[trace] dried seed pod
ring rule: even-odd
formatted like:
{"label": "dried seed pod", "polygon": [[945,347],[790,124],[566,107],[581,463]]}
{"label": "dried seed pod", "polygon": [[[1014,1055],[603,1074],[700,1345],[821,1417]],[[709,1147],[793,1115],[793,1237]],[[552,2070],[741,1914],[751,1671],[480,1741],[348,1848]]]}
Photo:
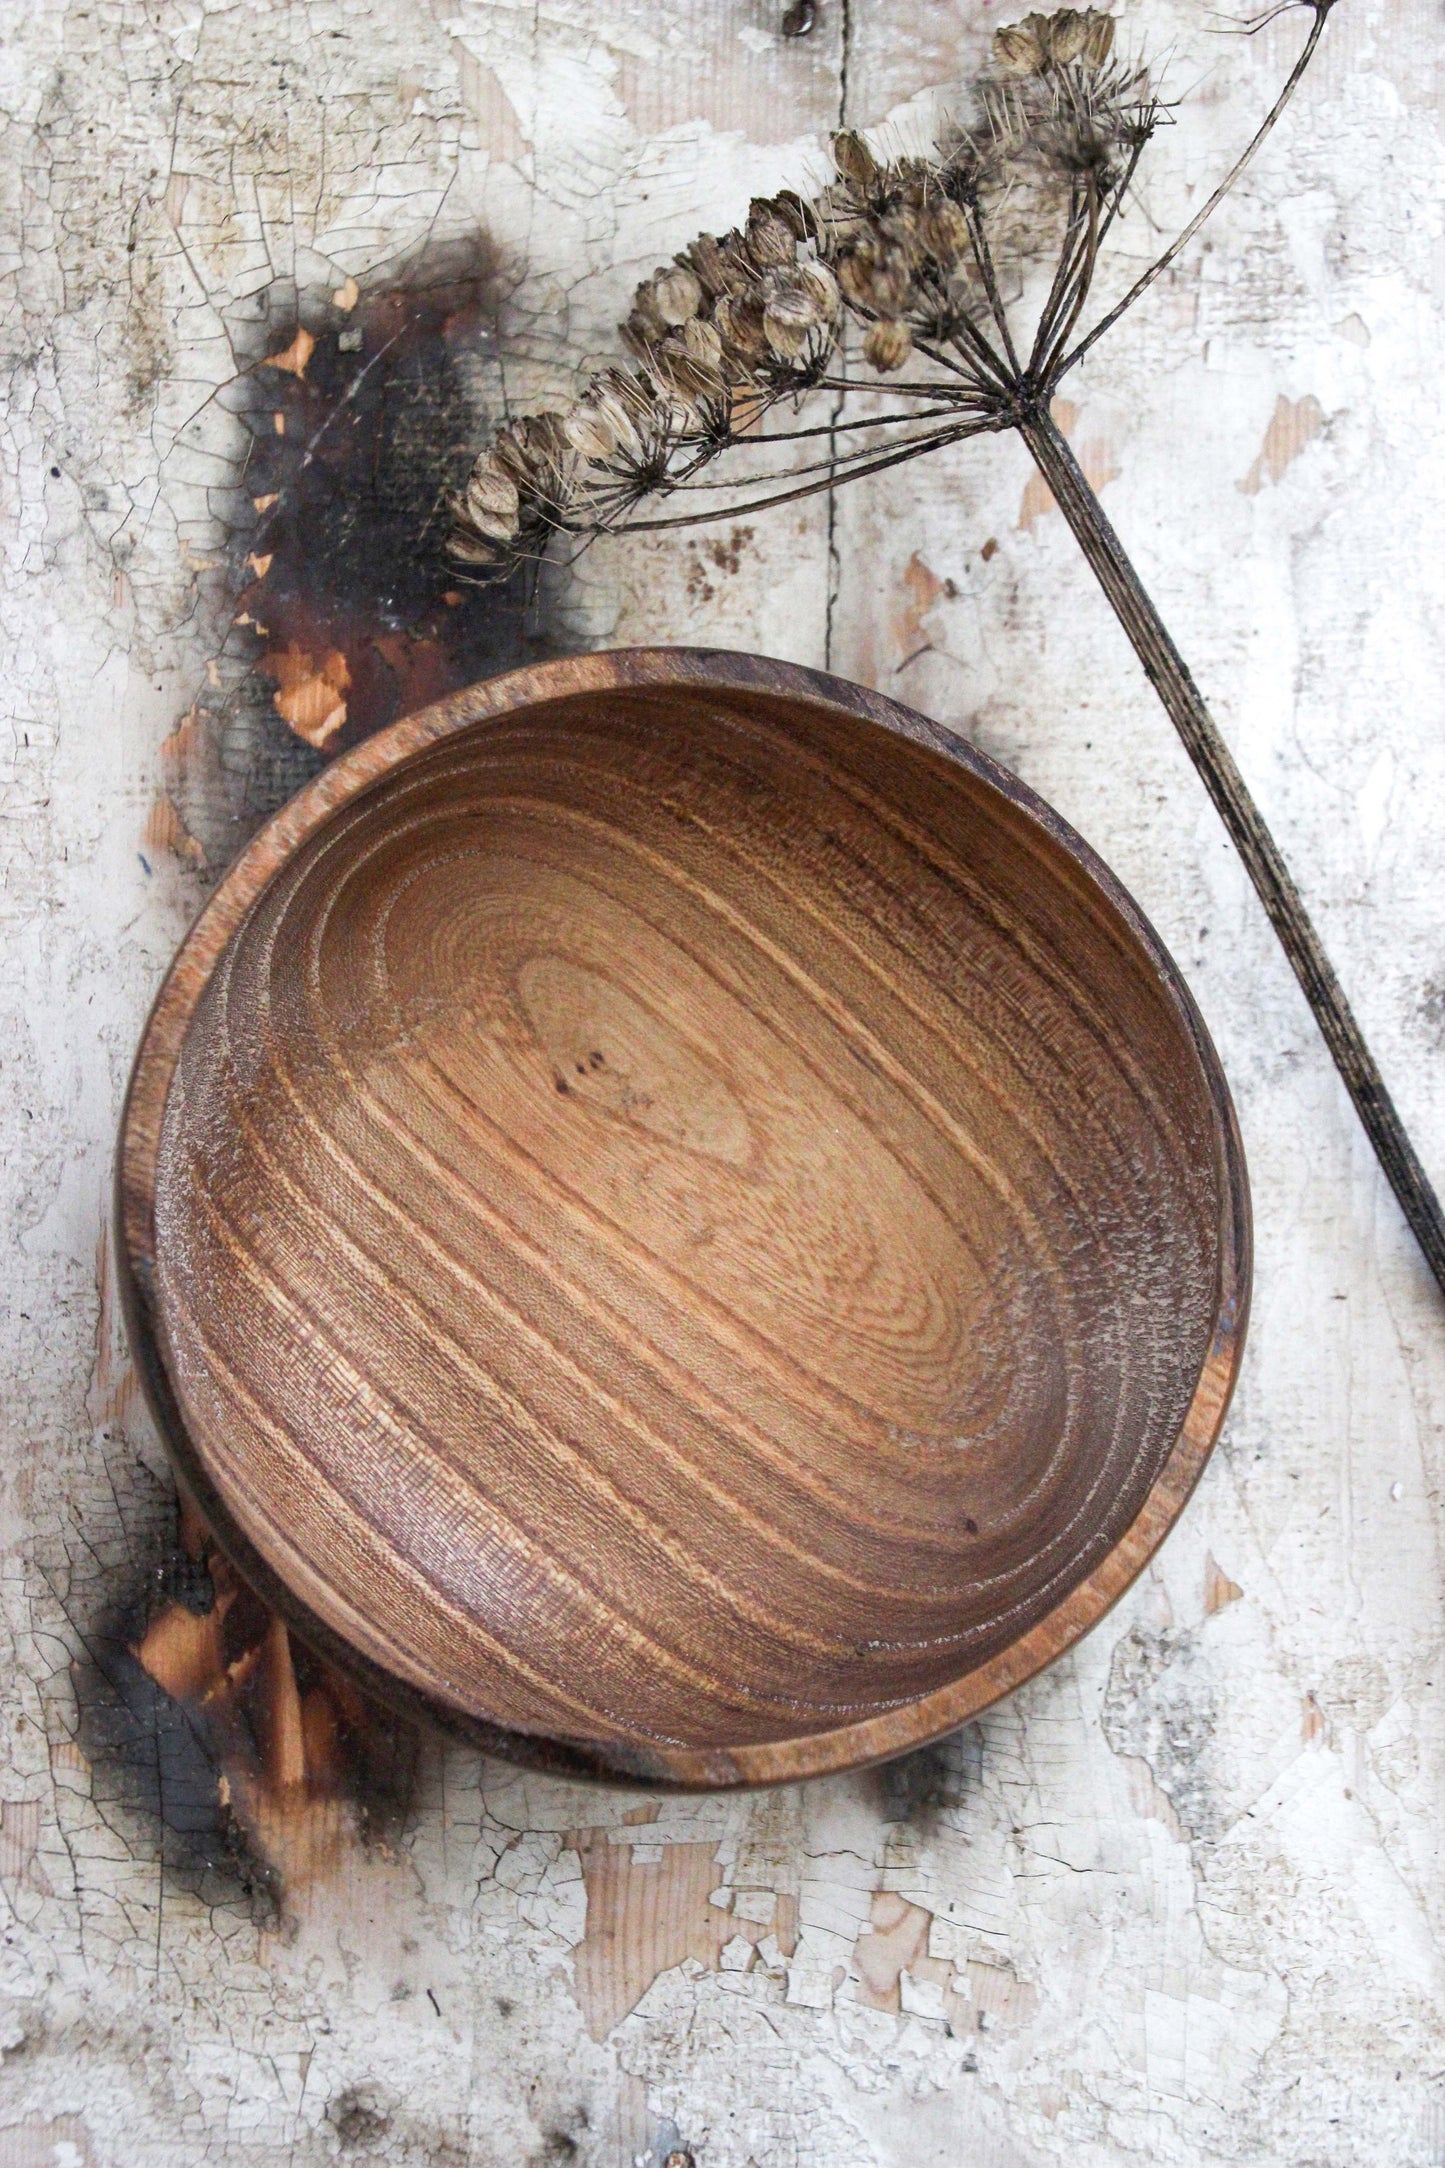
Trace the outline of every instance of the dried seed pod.
{"label": "dried seed pod", "polygon": [[839,175],[857,188],[867,190],[875,181],[879,172],[878,162],[862,137],[853,131],[844,131],[832,136],[832,151]]}
{"label": "dried seed pod", "polygon": [[1090,10],[1084,13],[1085,34],[1079,57],[1081,65],[1096,70],[1104,66],[1112,54],[1115,35],[1115,23],[1113,17],[1096,10]]}
{"label": "dried seed pod", "polygon": [[785,304],[769,303],[764,312],[764,330],[767,343],[773,354],[783,361],[795,361],[803,355],[816,328],[811,321],[801,321],[793,314],[790,304]]}
{"label": "dried seed pod", "polygon": [[584,397],[566,416],[566,425],[569,441],[576,452],[589,464],[604,465],[614,457],[618,449],[618,436],[598,412],[598,402]]}
{"label": "dried seed pod", "polygon": [[947,267],[954,264],[971,250],[968,220],[961,206],[946,196],[935,194],[919,215],[917,229],[922,248],[934,262]]}
{"label": "dried seed pod", "polygon": [[467,485],[467,497],[470,508],[484,511],[492,515],[511,515],[517,512],[519,494],[515,481],[488,453],[477,461]]}
{"label": "dried seed pod", "polygon": [[815,297],[800,286],[788,286],[771,295],[764,309],[764,333],[769,346],[780,359],[794,360],[800,357],[819,333],[825,329],[826,318]]}
{"label": "dried seed pod", "polygon": [[791,227],[768,201],[755,198],[749,210],[745,240],[748,257],[759,272],[784,269],[795,263],[797,243]]}
{"label": "dried seed pod", "polygon": [[703,233],[676,259],[680,266],[690,270],[698,279],[705,297],[713,301],[733,289],[733,276],[721,244],[715,236]]}
{"label": "dried seed pod", "polygon": [[530,489],[533,478],[533,463],[520,433],[521,423],[507,423],[498,433],[486,457],[497,468],[510,477],[520,490]]}
{"label": "dried seed pod", "polygon": [[1088,18],[1083,12],[1073,9],[1064,9],[1056,12],[1048,21],[1048,59],[1051,65],[1058,67],[1073,64],[1083,52],[1088,35]]}
{"label": "dried seed pod", "polygon": [[556,464],[565,459],[570,449],[564,415],[554,410],[546,410],[523,418],[516,426],[529,462],[534,469]]}
{"label": "dried seed pod", "polygon": [[742,363],[746,373],[767,356],[768,348],[764,325],[764,306],[760,297],[755,293],[741,296],[726,296],[717,303],[713,319],[723,348],[724,361],[735,365]]}
{"label": "dried seed pod", "polygon": [[992,53],[995,64],[1005,73],[1021,77],[1042,73],[1048,63],[1049,47],[1045,17],[1032,13],[1019,23],[1000,27],[994,34]]}
{"label": "dried seed pod", "polygon": [[896,255],[882,248],[873,237],[866,238],[841,254],[836,267],[838,283],[848,301],[861,310],[880,317],[894,317],[902,313],[908,302],[911,280],[907,264]]}
{"label": "dried seed pod", "polygon": [[518,531],[520,520],[520,494],[514,479],[489,453],[478,461],[467,483],[462,503],[465,519],[479,534],[500,542],[510,541]]}
{"label": "dried seed pod", "polygon": [[817,219],[812,207],[793,190],[783,190],[770,200],[771,207],[788,226],[797,240],[802,241],[815,238],[817,230]]}
{"label": "dried seed pod", "polygon": [[608,367],[594,379],[594,387],[614,397],[639,432],[645,432],[652,420],[652,397],[646,382],[634,373],[615,367]]}
{"label": "dried seed pod", "polygon": [[[656,427],[655,401],[645,380],[625,370],[610,368],[599,373],[573,411],[573,417],[581,416],[580,427],[585,431],[589,424],[603,463],[616,458],[636,463],[644,458],[647,442]],[[597,456],[577,441],[576,427],[569,426],[569,436],[585,456]]]}
{"label": "dried seed pod", "polygon": [[613,389],[598,382],[565,415],[564,425],[569,443],[584,459],[594,464],[604,465],[621,453],[635,455],[641,450],[641,439],[631,414]]}
{"label": "dried seed pod", "polygon": [[836,279],[827,266],[815,261],[805,261],[797,266],[795,279],[814,294],[825,321],[831,326],[836,320],[841,310],[841,297]]}
{"label": "dried seed pod", "polygon": [[1048,60],[1053,67],[1061,67],[1075,64],[1094,69],[1103,66],[1112,52],[1115,30],[1114,18],[1097,10],[1064,9],[1049,17],[1049,39]]}
{"label": "dried seed pod", "polygon": [[897,264],[910,278],[930,255],[923,238],[922,212],[920,207],[903,205],[888,215],[877,220],[874,229],[879,260]]}
{"label": "dried seed pod", "polygon": [[747,293],[756,281],[758,273],[748,253],[744,235],[734,230],[723,236],[717,244],[719,272],[723,282],[720,291],[734,297]]}
{"label": "dried seed pod", "polygon": [[[478,570],[495,570],[505,561],[506,551],[471,531],[470,524],[466,523],[456,526],[449,535],[447,544],[448,554],[457,563]],[[469,516],[459,504],[456,508],[460,521],[469,522]]]}
{"label": "dried seed pod", "polygon": [[868,227],[868,215],[845,185],[824,190],[817,203],[818,243],[819,249],[831,255]]}
{"label": "dried seed pod", "polygon": [[650,282],[652,309],[667,327],[679,326],[696,316],[703,300],[702,285],[695,273],[685,265],[675,264],[659,268]]}
{"label": "dried seed pod", "polygon": [[994,33],[993,60],[1006,73],[1019,76],[1042,75],[1050,69],[1079,64],[1095,70],[1105,64],[1113,48],[1114,19],[1101,11],[1065,8],[1048,15],[1032,13],[1017,24],[1006,26]]}
{"label": "dried seed pod", "polygon": [[721,367],[722,343],[715,325],[694,316],[684,327],[681,334],[685,349],[692,359],[705,366],[717,369]]}
{"label": "dried seed pod", "polygon": [[630,336],[629,343],[644,348],[653,341],[666,335],[669,325],[658,309],[654,289],[654,282],[650,279],[642,282],[636,287],[632,308],[624,328]]}
{"label": "dried seed pod", "polygon": [[722,371],[720,354],[717,363],[707,362],[689,353],[685,340],[675,335],[657,349],[651,364],[654,375],[665,392],[694,413],[724,398],[727,388]]}
{"label": "dried seed pod", "polygon": [[870,325],[863,341],[864,358],[872,368],[882,373],[894,372],[903,366],[912,350],[912,336],[907,324],[900,319],[884,319]]}

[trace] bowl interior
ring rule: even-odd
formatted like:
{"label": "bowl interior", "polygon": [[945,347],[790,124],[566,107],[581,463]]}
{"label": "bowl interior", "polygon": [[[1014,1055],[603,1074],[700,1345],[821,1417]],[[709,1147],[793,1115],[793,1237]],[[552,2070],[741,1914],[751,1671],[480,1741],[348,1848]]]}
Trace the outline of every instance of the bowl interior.
{"label": "bowl interior", "polygon": [[836,1731],[917,1701],[985,1664],[1063,1604],[1133,1523],[1174,1446],[1216,1329],[1226,1205],[1218,1101],[1176,988],[1076,850],[985,774],[799,693],[647,686],[564,696],[460,729],[412,754],[331,815],[284,862],[229,942],[190,1017],[164,1108],[155,1197],[156,1299],[163,1358],[195,1457],[249,1543],[341,1639],[442,1707],[638,1768],[680,1749],[731,1750]]}

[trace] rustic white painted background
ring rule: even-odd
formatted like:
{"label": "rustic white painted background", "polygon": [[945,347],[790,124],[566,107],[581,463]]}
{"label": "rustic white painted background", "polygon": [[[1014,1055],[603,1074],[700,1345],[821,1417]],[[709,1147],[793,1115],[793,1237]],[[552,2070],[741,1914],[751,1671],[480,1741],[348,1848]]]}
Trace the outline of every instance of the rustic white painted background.
{"label": "rustic white painted background", "polygon": [[[72,1681],[91,1601],[144,1565],[165,1498],[160,1454],[123,1381],[102,1267],[118,1099],[146,1003],[226,844],[270,788],[220,759],[185,836],[155,821],[163,742],[205,684],[225,626],[205,491],[236,447],[206,396],[232,368],[218,311],[285,270],[360,274],[428,234],[488,228],[520,268],[503,360],[521,396],[601,354],[634,278],[759,189],[819,176],[830,126],[925,117],[980,55],[999,10],[985,0],[824,0],[811,37],[781,41],[775,0],[6,1],[0,67],[3,672],[4,1625],[0,2168],[191,2168],[191,2164],[626,2162],[677,2135],[704,2168],[1418,2167],[1445,2162],[1445,1583],[1440,1544],[1445,1317],[1248,887],[1184,758],[1019,447],[998,441],[818,505],[753,521],[728,571],[696,537],[610,547],[558,601],[576,641],[705,640],[829,664],[929,710],[1017,769],[1077,823],[1137,894],[1190,976],[1236,1093],[1254,1180],[1259,1275],[1245,1376],[1220,1451],[1158,1567],[1077,1654],[921,1765],[749,1800],[670,1801],[641,1829],[637,1797],[527,1778],[456,1749],[430,1749],[406,1829],[385,1848],[346,1838],[270,1928],[238,1902],[205,1903],[161,1869],[157,1834],[80,1746]],[[1437,1182],[1445,1179],[1445,465],[1444,12],[1439,0],[1340,0],[1320,63],[1256,172],[1174,277],[1090,361],[1071,431],[1273,822]],[[797,1899],[804,1931],[791,1965],[668,1963],[606,2039],[591,2037],[577,1999],[592,1923],[573,1831],[631,1843],[629,1885],[679,1903],[684,1842],[717,1847],[711,1875],[757,1932],[772,1892]],[[1296,17],[1245,43],[1190,0],[1147,0],[1127,24],[1193,98],[1151,155],[1150,212],[1177,221],[1248,132],[1301,33]],[[938,1964],[903,1980],[898,2014],[859,2005],[882,1890],[927,1912],[930,1955],[956,1971],[946,2024]]]}

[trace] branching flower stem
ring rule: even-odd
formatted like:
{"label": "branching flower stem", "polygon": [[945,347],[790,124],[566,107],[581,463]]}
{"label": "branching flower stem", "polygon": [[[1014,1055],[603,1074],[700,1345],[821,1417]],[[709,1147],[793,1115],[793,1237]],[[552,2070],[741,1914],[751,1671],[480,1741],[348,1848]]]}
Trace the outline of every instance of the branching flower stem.
{"label": "branching flower stem", "polygon": [[[623,532],[658,531],[717,522],[721,517],[731,517],[800,500],[824,492],[837,485],[839,462],[826,462],[826,470],[812,483],[755,499],[746,499],[722,513],[716,509],[655,519],[629,519]],[[1007,425],[995,419],[959,425],[878,455],[849,469],[843,479],[881,472],[949,444],[980,433],[997,432]]]}
{"label": "branching flower stem", "polygon": [[[600,534],[703,525],[807,498],[978,435],[1016,429],[1032,455],[1176,728],[1254,883],[1382,1165],[1435,1278],[1445,1292],[1445,1218],[1282,856],[1188,670],[1052,415],[1058,385],[1175,262],[1262,148],[1306,73],[1336,0],[1288,0],[1311,13],[1309,33],[1276,99],[1229,172],[1180,233],[1081,337],[1104,242],[1122,213],[1146,147],[1167,115],[1144,68],[1114,58],[1114,19],[1091,9],[1030,15],[995,32],[992,62],[974,87],[972,115],[929,157],[882,159],[855,133],[834,138],[837,178],[809,203],[788,192],[752,203],[744,230],[699,240],[639,287],[623,335],[638,366],[602,371],[570,408],[509,423],[480,457],[457,507],[452,547],[461,577],[492,577],[563,536],[580,548]],[[881,394],[925,404],[762,434],[770,410],[819,392]],[[718,482],[704,475],[720,457],[825,436],[834,444],[858,431],[826,458]],[[1005,292],[1029,292],[1026,267],[1050,250],[1054,269],[1029,338],[1016,337]],[[635,510],[648,497],[680,505],[717,490],[732,501],[642,519]],[[844,321],[862,328],[861,357],[875,381],[842,364]],[[904,378],[910,356],[936,373]]]}

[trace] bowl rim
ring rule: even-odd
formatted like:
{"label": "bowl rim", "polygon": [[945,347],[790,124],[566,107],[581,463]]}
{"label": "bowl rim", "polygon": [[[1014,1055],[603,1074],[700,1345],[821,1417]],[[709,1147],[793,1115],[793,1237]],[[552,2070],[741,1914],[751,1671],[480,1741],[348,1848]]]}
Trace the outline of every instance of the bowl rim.
{"label": "bowl rim", "polygon": [[[491,1752],[560,1773],[696,1790],[777,1784],[883,1762],[952,1732],[1041,1671],[1094,1627],[1148,1564],[1184,1508],[1218,1438],[1239,1372],[1252,1286],[1252,1230],[1248,1178],[1237,1116],[1217,1052],[1183,976],[1146,916],[1093,848],[1029,786],[957,734],[872,690],[803,666],[724,648],[643,647],[601,650],[530,665],[478,683],[397,721],[336,758],[270,818],[240,852],[202,907],[162,980],[141,1035],[122,1111],[116,1167],[114,1224],[118,1287],[131,1351],[151,1411],[182,1483],[223,1551],[262,1598],[314,1647],[375,1697],[408,1715],[429,1717]],[[1200,1063],[1211,1116],[1221,1210],[1213,1330],[1193,1396],[1170,1451],[1136,1517],[1094,1569],[1036,1624],[1000,1653],[911,1703],[825,1731],[727,1748],[569,1741],[503,1727],[407,1682],[358,1647],[335,1622],[288,1584],[236,1521],[191,1438],[172,1379],[156,1265],[155,1189],[162,1124],[172,1079],[198,1002],[229,941],[284,863],[341,809],[411,758],[462,730],[577,695],[653,690],[738,691],[793,698],[826,712],[877,724],[943,754],[1008,801],[1058,846],[1115,910],[1150,964]]]}

